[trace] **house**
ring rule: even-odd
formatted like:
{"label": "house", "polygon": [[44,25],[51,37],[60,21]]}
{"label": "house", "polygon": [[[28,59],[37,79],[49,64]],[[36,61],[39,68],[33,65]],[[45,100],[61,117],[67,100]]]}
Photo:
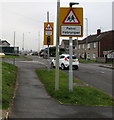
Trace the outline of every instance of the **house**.
{"label": "house", "polygon": [[114,42],[113,38],[114,36],[114,32],[113,30],[104,32],[101,33],[101,31],[99,28],[97,31],[97,34],[93,35],[91,35],[80,41],[78,41],[78,49],[75,50],[76,53],[82,58],[94,60],[96,60],[96,58],[101,57],[108,57],[112,55],[104,54],[106,50],[107,51],[111,51],[107,53],[114,54],[113,52],[114,48]]}
{"label": "house", "polygon": [[0,38],[0,53],[5,53],[7,55],[18,55],[19,53],[19,47],[10,47],[10,43],[5,40],[1,40]]}
{"label": "house", "polygon": [[[61,43],[61,46],[59,47],[66,49],[67,53],[69,50],[69,40],[67,39],[63,39]],[[73,40],[73,50],[76,48],[77,44],[77,39]]]}
{"label": "house", "polygon": [[5,47],[10,47],[10,43],[8,41],[4,40],[0,40],[0,46]]}
{"label": "house", "polygon": [[[98,29],[96,34],[92,35],[90,35],[82,40],[78,40],[77,42],[77,39],[73,40],[73,54],[79,55],[78,56],[78,57],[92,60],[96,60],[98,58],[114,58],[114,39],[113,41],[114,35],[114,30],[107,31],[105,32],[101,32],[101,29]],[[68,49],[67,50],[68,53],[69,49],[69,40],[67,40],[63,39],[61,43],[61,47],[64,48]]]}

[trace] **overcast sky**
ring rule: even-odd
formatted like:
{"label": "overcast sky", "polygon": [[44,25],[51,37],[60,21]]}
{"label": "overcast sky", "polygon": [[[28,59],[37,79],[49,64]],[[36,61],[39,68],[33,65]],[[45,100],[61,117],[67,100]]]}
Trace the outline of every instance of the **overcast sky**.
{"label": "overcast sky", "polygon": [[[47,46],[43,46],[44,30],[43,25],[44,27],[44,22],[48,21],[47,20],[47,11],[49,11],[50,15],[50,19],[49,17],[50,22],[54,22],[54,43],[55,45],[56,31],[56,24],[57,6],[57,0],[0,0],[0,38],[5,39],[13,46],[14,32],[15,30],[16,34],[16,46],[19,46],[21,50],[22,49],[23,39],[23,32],[25,36],[24,47],[27,50],[38,50],[42,48]],[[89,0],[85,0],[87,1],[85,3],[84,0],[76,1],[78,0],[60,0],[61,7],[69,7],[69,2],[77,2],[81,3],[77,6],[82,7],[83,7],[84,11],[84,18],[88,18],[88,35],[93,34],[95,34],[98,28],[99,29],[100,28],[102,32],[112,30],[112,1],[114,0],[99,0],[99,2],[95,2],[98,0],[91,2]],[[86,25],[87,21],[84,19],[84,38],[86,35]],[[67,2],[62,2],[65,1]],[[78,38],[81,39],[83,38]]]}

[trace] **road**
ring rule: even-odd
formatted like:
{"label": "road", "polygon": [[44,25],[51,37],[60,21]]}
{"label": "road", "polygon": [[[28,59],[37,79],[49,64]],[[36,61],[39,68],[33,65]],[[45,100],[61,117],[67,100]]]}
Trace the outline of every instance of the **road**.
{"label": "road", "polygon": [[108,68],[99,67],[99,64],[80,64],[79,70],[74,70],[73,73],[76,78],[78,78],[83,81],[88,83],[88,84],[93,86],[111,95],[113,94],[112,91],[112,76],[113,70]]}
{"label": "road", "polygon": [[[73,73],[75,77],[85,82],[90,85],[99,89],[109,94],[110,95],[112,95],[113,94],[113,96],[114,96],[112,88],[112,74],[114,71],[113,69],[106,68],[100,67],[98,67],[102,64],[86,64],[80,63],[80,65],[79,70],[73,70]],[[35,61],[38,61],[47,66],[48,64],[47,60],[45,59],[40,59],[42,58],[38,59],[37,57],[33,56],[30,57]],[[64,71],[68,72],[70,71],[66,70]]]}
{"label": "road", "polygon": [[[36,57],[32,57],[33,61],[25,61],[21,60],[16,61],[16,67],[17,65],[19,69],[18,80],[18,88],[13,103],[12,108],[9,115],[11,119],[12,118],[93,118],[112,118],[112,107],[104,107],[92,106],[90,107],[88,106],[62,105],[57,101],[52,98],[47,94],[43,85],[38,79],[37,75],[35,73],[35,69],[46,68],[46,66],[47,60],[40,58]],[[9,61],[10,63],[13,61]],[[81,68],[80,69],[81,71]]]}

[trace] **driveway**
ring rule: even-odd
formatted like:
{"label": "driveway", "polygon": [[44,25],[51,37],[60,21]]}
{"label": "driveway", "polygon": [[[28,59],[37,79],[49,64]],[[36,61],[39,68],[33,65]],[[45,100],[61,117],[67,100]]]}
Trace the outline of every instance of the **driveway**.
{"label": "driveway", "polygon": [[83,106],[67,105],[63,105],[61,104],[57,101],[49,96],[46,91],[43,85],[39,80],[35,72],[35,69],[39,69],[41,68],[46,69],[46,66],[42,63],[40,58],[38,58],[36,62],[35,61],[16,61],[16,64],[19,68],[19,74],[18,83],[19,83],[15,98],[13,104],[10,114],[9,113],[10,118],[112,118],[112,107],[95,107]]}

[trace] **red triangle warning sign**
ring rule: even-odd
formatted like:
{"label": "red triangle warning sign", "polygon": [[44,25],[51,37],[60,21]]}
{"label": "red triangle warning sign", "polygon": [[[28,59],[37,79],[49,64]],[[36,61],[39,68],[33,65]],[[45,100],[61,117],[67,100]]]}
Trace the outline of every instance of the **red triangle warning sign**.
{"label": "red triangle warning sign", "polygon": [[69,13],[67,14],[63,22],[63,24],[80,24],[80,22],[77,17],[73,10],[74,9],[70,9]]}
{"label": "red triangle warning sign", "polygon": [[53,29],[50,24],[51,23],[48,23],[45,29],[47,31],[52,31]]}

